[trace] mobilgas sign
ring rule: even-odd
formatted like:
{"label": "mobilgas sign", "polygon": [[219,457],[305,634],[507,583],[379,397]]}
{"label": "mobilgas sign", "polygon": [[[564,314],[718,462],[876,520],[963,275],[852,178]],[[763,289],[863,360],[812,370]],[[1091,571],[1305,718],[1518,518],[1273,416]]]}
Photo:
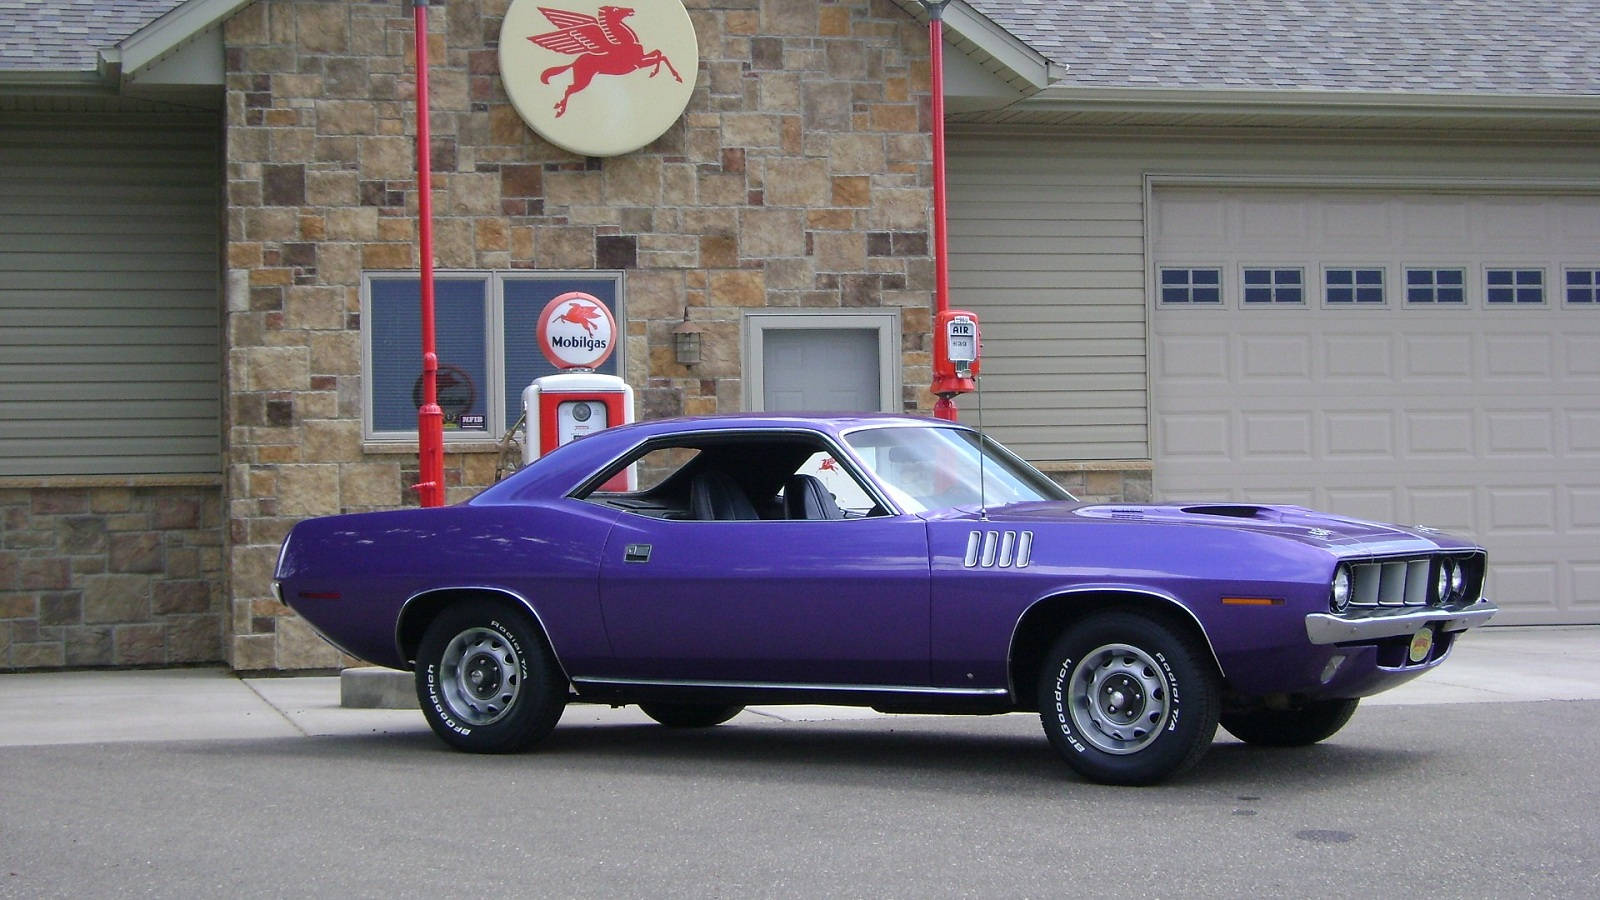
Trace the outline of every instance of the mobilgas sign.
{"label": "mobilgas sign", "polygon": [[499,46],[501,76],[510,100],[524,121],[549,142],[583,156],[605,157],[627,154],[657,139],[680,117],[692,93],[698,69],[698,45],[695,31],[681,0],[627,0],[628,6],[591,4],[585,0],[513,0],[503,20]]}
{"label": "mobilgas sign", "polygon": [[597,298],[584,292],[568,292],[553,298],[540,314],[538,329],[539,347],[552,365],[560,369],[593,369],[604,363],[614,351],[617,338],[616,321],[609,309]]}

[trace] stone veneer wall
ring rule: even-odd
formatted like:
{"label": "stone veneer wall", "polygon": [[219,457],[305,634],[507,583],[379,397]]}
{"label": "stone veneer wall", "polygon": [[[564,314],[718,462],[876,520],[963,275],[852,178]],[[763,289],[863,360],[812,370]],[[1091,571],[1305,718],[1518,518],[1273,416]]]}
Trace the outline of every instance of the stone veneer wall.
{"label": "stone veneer wall", "polygon": [[222,491],[213,486],[0,488],[0,671],[53,667],[162,665],[218,661],[224,658]]}
{"label": "stone veneer wall", "polygon": [[[497,40],[507,0],[456,0],[431,12],[429,37],[437,264],[444,268],[626,270],[626,376],[636,389],[640,418],[741,410],[741,318],[754,308],[897,308],[901,311],[905,407],[926,409],[933,268],[929,245],[931,181],[925,28],[887,0],[686,0],[702,54],[689,110],[665,136],[637,153],[603,160],[578,158],[539,139],[509,106],[498,75]],[[359,288],[362,272],[416,269],[412,9],[400,0],[258,0],[225,23],[228,220],[228,530],[232,610],[230,659],[236,670],[322,668],[342,661],[269,594],[271,569],[283,533],[300,517],[411,504],[415,459],[362,444]],[[493,478],[492,454],[452,453],[447,458],[450,501],[459,501]],[[675,364],[669,331],[686,312],[704,327],[704,362],[690,370]]]}

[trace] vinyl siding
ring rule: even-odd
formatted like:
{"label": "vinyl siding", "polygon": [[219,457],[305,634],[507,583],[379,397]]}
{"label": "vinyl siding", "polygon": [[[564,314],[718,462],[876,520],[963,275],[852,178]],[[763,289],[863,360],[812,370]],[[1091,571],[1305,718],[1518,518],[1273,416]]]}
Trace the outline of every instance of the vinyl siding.
{"label": "vinyl siding", "polygon": [[[953,144],[949,161],[952,306],[969,309],[979,315],[983,341],[983,425],[1029,460],[1147,459],[1147,393],[1143,261],[1143,191],[1141,171],[1122,162],[1059,158],[1044,145]],[[969,396],[960,401],[963,421],[976,422],[979,400]]]}
{"label": "vinyl siding", "polygon": [[216,116],[107,116],[88,117],[16,116],[0,125],[0,476],[209,474],[220,472],[220,402],[219,154]]}

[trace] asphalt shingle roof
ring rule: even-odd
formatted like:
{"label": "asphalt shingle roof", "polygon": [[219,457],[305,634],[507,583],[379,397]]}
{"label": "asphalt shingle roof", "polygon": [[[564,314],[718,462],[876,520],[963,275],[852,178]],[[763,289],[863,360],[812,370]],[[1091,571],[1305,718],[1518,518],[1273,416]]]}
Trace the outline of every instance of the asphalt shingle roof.
{"label": "asphalt shingle roof", "polygon": [[111,47],[180,4],[183,0],[0,0],[0,69],[25,70],[95,70],[97,50]]}
{"label": "asphalt shingle roof", "polygon": [[1426,91],[1509,94],[1600,95],[1600,0],[967,0],[970,5],[1055,62],[1070,66],[1060,85],[1079,87],[1361,91]]}

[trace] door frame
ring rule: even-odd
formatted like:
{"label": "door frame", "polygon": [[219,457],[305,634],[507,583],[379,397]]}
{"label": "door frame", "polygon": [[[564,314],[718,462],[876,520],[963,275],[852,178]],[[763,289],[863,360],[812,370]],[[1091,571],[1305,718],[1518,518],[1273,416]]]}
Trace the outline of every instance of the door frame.
{"label": "door frame", "polygon": [[876,331],[879,354],[879,411],[899,412],[902,380],[900,311],[895,308],[869,308],[856,310],[827,309],[811,310],[754,310],[746,312],[742,322],[741,373],[744,386],[743,408],[748,411],[764,411],[765,374],[763,365],[765,332],[771,330],[856,329]]}

